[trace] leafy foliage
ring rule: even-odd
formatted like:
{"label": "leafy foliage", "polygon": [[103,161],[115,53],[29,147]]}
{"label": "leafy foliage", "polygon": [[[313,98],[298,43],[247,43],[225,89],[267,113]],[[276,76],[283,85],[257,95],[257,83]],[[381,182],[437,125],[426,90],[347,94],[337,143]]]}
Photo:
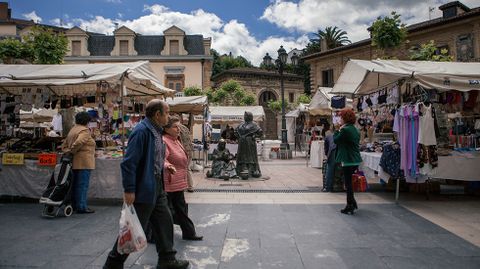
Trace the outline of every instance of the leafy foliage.
{"label": "leafy foliage", "polygon": [[30,44],[22,42],[19,39],[8,38],[0,41],[0,57],[4,63],[9,64],[14,63],[14,59],[20,59],[25,60],[29,62],[33,62],[33,50]]}
{"label": "leafy foliage", "polygon": [[248,93],[248,94],[241,98],[240,103],[241,106],[249,106],[254,105],[256,101],[256,97],[252,94]]}
{"label": "leafy foliage", "polygon": [[245,91],[238,81],[233,80],[229,80],[224,82],[219,89],[215,90],[210,89],[204,92],[210,102],[215,104],[228,105],[243,106],[247,106],[255,104],[256,100],[254,95]]}
{"label": "leafy foliage", "polygon": [[270,100],[267,105],[269,109],[271,109],[273,111],[278,113],[279,112],[282,110],[282,104],[281,100],[275,100],[277,101]]}
{"label": "leafy foliage", "polygon": [[245,58],[241,56],[234,57],[230,54],[231,55],[221,55],[216,51],[212,48],[211,53],[213,57],[212,77],[226,70],[236,68],[249,67],[253,67],[253,65]]}
{"label": "leafy foliage", "polygon": [[376,46],[382,50],[399,47],[406,39],[407,35],[407,31],[404,24],[402,24],[400,19],[400,15],[395,12],[391,12],[391,16],[379,17],[377,19],[372,25],[371,27],[372,45]]}
{"label": "leafy foliage", "polygon": [[58,64],[63,63],[63,59],[68,49],[68,39],[62,34],[56,34],[50,29],[37,26],[32,29],[31,33],[24,38],[23,42],[13,39],[6,39],[0,42],[0,56],[4,61],[13,58],[25,60],[37,64]]}
{"label": "leafy foliage", "polygon": [[305,104],[309,104],[311,101],[311,97],[309,95],[303,94],[301,95],[297,98],[297,104],[301,103]]}
{"label": "leafy foliage", "polygon": [[410,48],[410,59],[412,60],[427,61],[431,61],[448,62],[453,61],[453,56],[450,56],[447,49],[443,49],[439,50],[436,46],[434,41],[432,40],[428,43],[422,44],[420,48],[421,49],[416,50],[412,48],[411,50]]}
{"label": "leafy foliage", "polygon": [[326,40],[327,49],[331,49],[345,45],[350,44],[351,44],[351,42],[348,38],[347,36],[347,32],[341,29],[336,26],[332,27],[333,26],[328,26],[323,30],[319,30],[314,34],[316,37],[315,39],[311,39],[310,42],[318,44],[319,47],[322,40]]}
{"label": "leafy foliage", "polygon": [[196,86],[189,86],[191,87],[187,87],[183,90],[184,96],[200,96],[205,95],[202,90],[202,89]]}

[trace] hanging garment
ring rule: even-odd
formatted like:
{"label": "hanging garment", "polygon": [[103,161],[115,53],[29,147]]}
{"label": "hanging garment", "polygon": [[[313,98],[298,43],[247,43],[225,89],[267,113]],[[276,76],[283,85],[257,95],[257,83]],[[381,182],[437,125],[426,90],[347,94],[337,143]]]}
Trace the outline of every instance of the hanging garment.
{"label": "hanging garment", "polygon": [[385,145],[383,148],[383,152],[380,161],[380,167],[387,173],[393,177],[398,177],[402,176],[402,175],[400,168],[400,163],[401,155],[400,146],[397,144],[388,144],[390,145]]}
{"label": "hanging garment", "polygon": [[419,111],[419,126],[418,143],[427,146],[433,145],[437,145],[435,133],[434,121],[432,109],[432,103],[428,106],[422,103],[418,103],[415,110]]}
{"label": "hanging garment", "polygon": [[333,96],[331,99],[331,106],[332,108],[341,109],[345,107],[346,103],[346,97],[344,96]]}
{"label": "hanging garment", "polygon": [[397,110],[393,110],[395,114],[394,115],[393,132],[399,133],[400,131],[400,120],[399,111]]}
{"label": "hanging garment", "polygon": [[63,122],[62,115],[60,114],[55,114],[53,117],[51,124],[53,125],[53,130],[56,131],[61,132],[63,131],[63,127],[62,120]]}
{"label": "hanging garment", "polygon": [[423,145],[420,144],[418,150],[417,163],[418,161],[419,173],[422,175],[431,175],[436,167],[438,167],[438,160],[437,147],[434,145],[429,146]]}

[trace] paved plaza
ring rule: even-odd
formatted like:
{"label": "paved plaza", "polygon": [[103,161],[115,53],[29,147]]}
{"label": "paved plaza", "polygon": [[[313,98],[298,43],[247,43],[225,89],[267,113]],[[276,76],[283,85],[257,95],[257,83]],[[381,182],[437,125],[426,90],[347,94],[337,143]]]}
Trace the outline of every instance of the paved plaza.
{"label": "paved plaza", "polygon": [[[467,197],[433,196],[428,202],[424,196],[402,193],[399,205],[394,202],[392,193],[372,192],[356,194],[360,208],[353,217],[338,213],[345,201],[345,194],[314,192],[321,184],[321,170],[305,166],[305,159],[297,158],[289,161],[281,160],[262,163],[262,172],[271,179],[244,181],[239,180],[225,181],[204,179],[201,173],[195,173],[197,192],[187,193],[186,198],[190,205],[189,212],[196,225],[198,233],[205,236],[202,242],[182,241],[179,226],[175,232],[175,244],[179,257],[190,260],[192,269],[221,268],[255,269],[260,268],[480,268],[480,203],[478,199]],[[92,206],[97,213],[89,215],[74,215],[68,218],[45,219],[41,217],[42,206],[34,203],[0,203],[0,268],[101,268],[117,234],[120,204],[102,201],[93,201]],[[126,264],[126,268],[155,268],[156,256],[154,244],[150,244],[144,252],[131,255]]]}

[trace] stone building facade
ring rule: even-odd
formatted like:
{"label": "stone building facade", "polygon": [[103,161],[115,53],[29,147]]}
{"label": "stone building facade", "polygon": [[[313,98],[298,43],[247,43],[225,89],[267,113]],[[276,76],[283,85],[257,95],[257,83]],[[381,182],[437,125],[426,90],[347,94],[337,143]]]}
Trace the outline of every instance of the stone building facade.
{"label": "stone building facade", "polygon": [[[256,97],[256,104],[263,106],[266,114],[266,119],[261,125],[267,139],[278,139],[280,135],[281,123],[281,117],[277,115],[267,107],[268,102],[271,101],[281,100],[280,79],[279,73],[275,71],[271,71],[255,68],[235,68],[227,70],[212,77],[213,88],[217,88],[221,86],[221,84],[231,79],[238,81],[246,91],[253,93]],[[295,74],[288,73],[284,73],[284,94],[285,102],[292,103],[296,102],[297,98],[304,92],[303,77]]]}
{"label": "stone building facade", "polygon": [[371,45],[371,39],[367,39],[344,46],[304,56],[303,58],[306,63],[310,64],[311,70],[310,74],[312,91],[313,93],[319,87],[332,87],[340,75],[346,63],[350,59],[355,59],[368,60],[382,58],[385,54],[395,57],[400,60],[409,60],[409,50],[413,48],[419,48],[421,44],[427,43],[431,40],[434,40],[437,47],[440,49],[446,48],[455,61],[480,61],[480,7],[470,9],[458,1],[439,6],[443,13],[442,17],[412,25],[407,27],[408,34],[406,43],[397,49],[383,52]]}

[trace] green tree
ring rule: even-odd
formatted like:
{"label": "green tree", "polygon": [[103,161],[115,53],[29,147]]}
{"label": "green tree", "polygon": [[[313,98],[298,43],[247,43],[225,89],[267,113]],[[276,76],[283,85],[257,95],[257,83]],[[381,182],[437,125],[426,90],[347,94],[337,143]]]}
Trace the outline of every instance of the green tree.
{"label": "green tree", "polygon": [[303,94],[301,95],[297,98],[297,105],[301,103],[305,104],[309,104],[311,101],[311,97],[309,95]]}
{"label": "green tree", "polygon": [[61,64],[68,49],[68,39],[62,34],[56,34],[50,29],[44,28],[36,25],[29,34],[23,40],[23,42],[15,39],[7,39],[0,41],[0,56],[4,63],[11,62],[15,59],[24,60],[31,63],[40,64]]}
{"label": "green tree", "polygon": [[421,47],[418,49],[411,48],[410,51],[410,58],[411,60],[420,61],[431,61],[448,62],[453,61],[453,56],[450,56],[448,50],[446,49],[438,49],[435,44],[434,40],[431,40],[429,43],[421,44]]}
{"label": "green tree", "polygon": [[317,45],[320,46],[321,41],[324,40],[326,41],[327,49],[331,49],[345,45],[350,44],[351,44],[351,42],[348,38],[347,36],[347,32],[341,29],[336,26],[332,27],[333,26],[328,26],[323,30],[319,30],[314,34],[316,38],[310,40],[311,43],[319,44]]}
{"label": "green tree", "polygon": [[18,59],[24,60],[28,62],[33,62],[33,48],[27,43],[19,41],[21,40],[11,38],[7,38],[0,41],[0,57],[5,64],[13,64]]}
{"label": "green tree", "polygon": [[211,103],[225,105],[245,106],[254,104],[256,99],[254,95],[245,91],[238,81],[232,80],[228,80],[221,85],[219,89],[215,90],[207,90],[205,94]]}
{"label": "green tree", "polygon": [[320,42],[316,42],[311,40],[310,41],[303,50],[303,53],[306,55],[316,53],[321,51],[321,47]]}
{"label": "green tree", "polygon": [[243,106],[249,106],[254,105],[256,101],[256,97],[252,94],[251,93],[247,93],[240,101],[240,105]]}
{"label": "green tree", "polygon": [[189,86],[191,87],[187,87],[183,90],[184,96],[200,96],[205,95],[201,88],[200,88],[196,86]]}
{"label": "green tree", "polygon": [[379,17],[377,19],[370,28],[371,32],[372,45],[377,47],[382,50],[390,49],[399,47],[406,39],[407,35],[407,31],[404,24],[403,25],[400,19],[401,15],[400,15],[393,11],[391,12],[391,16]]}
{"label": "green tree", "polygon": [[276,113],[279,113],[282,109],[282,104],[281,100],[277,100],[275,101],[271,100],[267,103],[267,107]]}
{"label": "green tree", "polygon": [[212,77],[226,70],[236,68],[249,67],[253,67],[253,66],[247,59],[242,56],[233,57],[230,53],[230,55],[221,55],[216,51],[212,48],[211,53],[213,57]]}
{"label": "green tree", "polygon": [[36,26],[29,35],[25,38],[25,42],[31,46],[33,50],[34,63],[39,64],[59,64],[63,63],[63,59],[65,56],[68,49],[68,39],[62,34],[56,34],[50,29],[42,27]]}

